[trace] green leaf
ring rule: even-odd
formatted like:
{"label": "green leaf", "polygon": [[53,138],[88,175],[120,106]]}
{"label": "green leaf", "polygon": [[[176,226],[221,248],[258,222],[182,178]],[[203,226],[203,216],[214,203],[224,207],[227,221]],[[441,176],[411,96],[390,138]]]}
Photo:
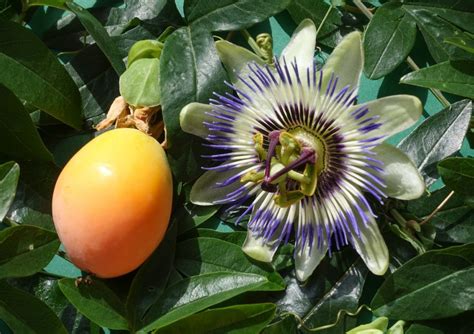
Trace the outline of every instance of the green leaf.
{"label": "green leaf", "polygon": [[164,44],[156,40],[142,40],[135,43],[130,49],[128,55],[127,64],[129,68],[135,60],[146,58],[154,58],[159,59],[164,46]]}
{"label": "green leaf", "polygon": [[26,6],[30,7],[33,6],[47,6],[54,7],[60,9],[67,10],[66,4],[67,0],[26,0],[25,2]]}
{"label": "green leaf", "polygon": [[154,304],[158,301],[163,292],[169,280],[175,255],[177,226],[176,220],[170,227],[164,239],[159,246],[146,262],[139,269],[132,282],[127,299],[126,306],[128,312],[128,316],[131,329],[135,330],[142,326],[142,321],[146,313],[150,308]]}
{"label": "green leaf", "polygon": [[179,334],[183,333],[204,334],[210,333],[243,334],[260,333],[263,328],[270,322],[274,315],[276,308],[274,304],[268,303],[263,304],[236,305],[228,307],[212,309],[196,314],[163,328],[159,329],[156,334]]}
{"label": "green leaf", "polygon": [[18,24],[0,19],[0,66],[2,70],[0,82],[22,99],[42,110],[64,123],[76,128],[81,128],[81,102],[78,90],[68,73],[56,58],[34,33]]}
{"label": "green leaf", "polygon": [[474,195],[474,158],[459,158],[449,158],[442,161],[438,164],[438,171],[444,182],[448,187],[460,194],[471,196]]}
{"label": "green leaf", "polygon": [[[355,311],[358,307],[364,286],[367,269],[360,257],[350,247],[341,252],[333,252],[331,257],[325,257],[316,269],[312,276],[303,284],[296,279],[294,272],[286,277],[287,287],[284,295],[277,301],[278,309],[283,313],[295,314],[303,320],[306,327],[311,328],[318,326],[332,324],[336,320],[338,312],[342,309],[349,311]],[[356,325],[356,319],[343,316],[336,325],[324,332],[326,334],[339,334]]]}
{"label": "green leaf", "polygon": [[295,317],[291,315],[286,315],[281,319],[272,323],[265,328],[262,332],[262,334],[281,334],[298,333],[297,324]]}
{"label": "green leaf", "polygon": [[454,45],[467,51],[471,53],[474,53],[474,38],[470,35],[464,32],[461,36],[457,37],[451,37],[445,38],[444,42]]}
{"label": "green leaf", "polygon": [[401,3],[386,3],[376,11],[365,32],[363,45],[365,57],[364,72],[371,79],[377,79],[382,77],[391,72],[406,59],[414,45],[416,34],[416,25],[412,18],[406,15]]}
{"label": "green leaf", "polygon": [[229,242],[213,238],[202,237],[194,239],[191,239],[178,243],[176,255],[175,265],[178,270],[187,276],[191,276],[214,272],[224,272],[224,271],[256,274],[267,278],[268,284],[258,286],[259,290],[279,291],[285,288],[284,282],[280,275],[274,271],[271,267],[263,263],[252,261],[242,252],[241,247]]}
{"label": "green leaf", "polygon": [[23,207],[13,211],[9,218],[10,219],[22,225],[29,225],[38,227],[56,233],[53,221],[51,215],[40,212],[27,207]]}
{"label": "green leaf", "polygon": [[[298,24],[306,18],[310,18],[314,22],[316,26],[320,26],[324,18],[330,7],[325,1],[303,0],[293,0],[290,4],[287,9],[294,21]],[[318,33],[317,42],[330,47],[334,47],[339,43],[342,38],[341,30],[339,28],[342,24],[341,15],[337,10],[332,9]]]}
{"label": "green leaf", "polygon": [[147,107],[156,106],[160,104],[160,63],[159,59],[153,58],[145,58],[134,61],[133,64],[120,76],[120,93],[128,103],[134,106]]}
{"label": "green leaf", "polygon": [[452,333],[461,334],[472,334],[472,330],[474,327],[474,317],[473,319],[474,312],[470,311],[462,314],[460,316],[443,319],[427,321],[424,321],[420,323],[414,323],[406,330],[405,334],[454,334]]}
{"label": "green leaf", "polygon": [[157,303],[153,305],[145,317],[144,323],[147,324],[142,330],[147,331],[160,328],[168,325],[214,305],[248,291],[254,291],[260,286],[267,283],[267,279],[263,276],[252,274],[222,272],[205,274],[184,279],[169,287],[164,292]]}
{"label": "green leaf", "polygon": [[467,245],[452,247],[428,252],[409,261],[388,277],[379,289],[371,302],[371,307],[374,313],[379,316],[386,316],[393,319],[416,320],[433,319],[454,316],[463,312],[474,309],[474,300],[466,295],[466,291],[474,280],[474,244],[465,244]]}
{"label": "green leaf", "polygon": [[210,31],[220,31],[237,30],[247,28],[272,16],[280,12],[286,8],[291,0],[277,0],[261,2],[250,0],[235,0],[213,1],[184,0],[184,10],[185,16],[189,24],[195,26],[199,26]]}
{"label": "green leaf", "polygon": [[41,301],[29,294],[21,290],[14,288],[3,281],[0,281],[0,319],[6,322],[8,326],[12,329],[14,333],[31,334],[39,333],[62,334],[68,333],[64,326],[54,312]]}
{"label": "green leaf", "polygon": [[49,263],[57,251],[60,244],[55,233],[33,226],[28,226],[16,226],[5,229],[0,232],[0,279],[7,277],[21,277],[31,275],[39,271]]}
{"label": "green leaf", "polygon": [[75,279],[66,278],[59,280],[59,287],[68,300],[85,316],[98,325],[112,329],[128,329],[125,306],[114,292],[107,287],[103,282],[94,279],[91,283],[81,282],[76,287]]}
{"label": "green leaf", "polygon": [[189,26],[174,31],[167,39],[160,60],[160,93],[164,122],[167,129],[167,137],[169,148],[167,152],[172,171],[178,181],[189,181],[194,179],[202,173],[201,166],[203,165],[201,155],[203,150],[200,139],[194,136],[183,134],[179,124],[179,114],[182,108],[189,103],[194,102],[208,103],[209,98],[213,96],[213,92],[225,93],[227,89],[224,84],[226,74],[217,55],[212,37],[207,31]]}
{"label": "green leaf", "polygon": [[[451,243],[465,243],[474,242],[474,212],[464,199],[455,192],[442,208],[438,210],[434,216],[430,219],[430,223],[436,230],[436,242]],[[419,199],[407,203],[406,210],[422,220],[429,216],[448,195],[450,191],[447,187],[436,191],[429,196],[426,195]]]}
{"label": "green leaf", "polygon": [[[420,29],[426,42],[431,55],[437,63],[446,61],[452,59],[458,59],[467,57],[471,59],[474,58],[469,53],[452,45],[443,42],[445,38],[462,35],[462,31],[453,24],[439,16],[437,12],[428,7],[404,5],[403,8]],[[464,13],[459,12],[459,16]]]}
{"label": "green leaf", "polygon": [[122,74],[125,70],[125,65],[116,46],[101,23],[91,14],[87,10],[72,2],[68,1],[66,4],[67,8],[73,12],[78,18],[91,36],[92,36],[99,47],[103,52],[110,62],[117,74]]}
{"label": "green leaf", "polygon": [[400,81],[402,83],[429,88],[435,88],[450,93],[471,98],[474,98],[474,61],[469,61],[450,61],[431,66],[414,72],[409,73],[402,77]]}
{"label": "green leaf", "polygon": [[432,116],[428,118],[421,124],[409,135],[399,143],[398,148],[405,152],[411,158],[415,165],[424,175],[428,185],[435,181],[431,176],[436,163],[458,151],[461,147],[466,132],[469,125],[472,109],[472,102],[468,100],[464,100],[455,103]]}
{"label": "green leaf", "polygon": [[22,159],[33,159],[45,161],[52,161],[53,157],[44,144],[30,116],[19,99],[8,89],[4,86],[0,84],[0,94],[3,106],[0,112],[0,152],[4,153],[15,158]]}
{"label": "green leaf", "polygon": [[14,162],[8,162],[0,165],[0,222],[4,219],[15,197],[20,171],[18,164]]}
{"label": "green leaf", "polygon": [[218,206],[198,206],[189,202],[184,204],[182,209],[177,212],[177,216],[179,221],[178,234],[182,234],[192,229],[197,227],[210,219],[218,212],[219,208]]}

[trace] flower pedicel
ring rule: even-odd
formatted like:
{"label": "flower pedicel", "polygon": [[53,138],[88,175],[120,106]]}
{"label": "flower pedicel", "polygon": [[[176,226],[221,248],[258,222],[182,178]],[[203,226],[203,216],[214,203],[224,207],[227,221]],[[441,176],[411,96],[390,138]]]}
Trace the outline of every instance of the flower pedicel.
{"label": "flower pedicel", "polygon": [[222,163],[211,168],[196,181],[191,192],[191,202],[200,205],[231,204],[239,205],[252,199],[252,203],[245,214],[251,211],[247,238],[243,246],[244,253],[258,260],[270,263],[279,245],[288,241],[294,230],[295,236],[295,262],[297,278],[302,281],[308,278],[329,250],[349,244],[353,246],[374,274],[383,275],[388,267],[388,250],[379,230],[368,197],[382,202],[387,196],[404,200],[415,199],[423,194],[425,185],[419,172],[407,156],[396,148],[386,144],[384,140],[414,124],[422,113],[422,106],[418,98],[407,95],[386,97],[360,105],[355,105],[363,61],[360,32],[353,32],[346,36],[334,50],[321,71],[317,71],[313,60],[317,30],[311,20],[304,20],[296,30],[281,56],[270,66],[250,51],[225,41],[216,42],[216,46],[221,59],[230,75],[235,96],[230,94],[219,95],[208,104],[191,103],[182,110],[180,117],[182,129],[208,140],[207,145],[222,152],[207,157]]}

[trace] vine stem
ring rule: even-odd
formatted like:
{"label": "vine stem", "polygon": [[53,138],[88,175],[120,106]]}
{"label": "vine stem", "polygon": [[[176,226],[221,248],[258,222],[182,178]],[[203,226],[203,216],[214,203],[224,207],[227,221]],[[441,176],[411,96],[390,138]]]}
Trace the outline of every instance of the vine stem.
{"label": "vine stem", "polygon": [[325,15],[322,20],[316,32],[316,36],[318,36],[321,29],[328,17],[333,8],[333,5],[331,4]]}
{"label": "vine stem", "polygon": [[[430,88],[430,90],[444,107],[449,107],[450,103],[445,97],[440,90],[432,88]],[[372,19],[373,15],[369,10],[362,2],[361,0],[353,0],[353,2],[359,9],[369,20]],[[406,61],[411,68],[415,71],[421,70],[420,69],[420,67],[416,64],[412,58],[408,56],[406,60]]]}
{"label": "vine stem", "polygon": [[423,221],[418,224],[421,225],[422,225],[426,223],[432,219],[436,213],[438,213],[446,204],[453,195],[455,191],[451,191],[444,199],[435,209],[435,210],[428,215]]}
{"label": "vine stem", "polygon": [[246,29],[242,29],[244,30],[240,30],[241,33],[254,52],[261,58],[263,59],[265,55],[262,52],[258,44]]}

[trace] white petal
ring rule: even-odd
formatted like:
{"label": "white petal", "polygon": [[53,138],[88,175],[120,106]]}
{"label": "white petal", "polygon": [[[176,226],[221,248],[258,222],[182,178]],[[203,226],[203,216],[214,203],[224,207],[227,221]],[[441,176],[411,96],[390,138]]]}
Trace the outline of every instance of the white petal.
{"label": "white petal", "polygon": [[[416,123],[422,113],[423,109],[422,103],[417,97],[409,95],[395,95],[378,99],[364,104],[369,110],[365,117],[369,117],[380,116],[375,122],[382,124],[380,128],[371,131],[370,136],[386,136],[388,137],[402,131]],[[349,108],[348,113],[350,113],[363,106],[360,105],[356,105]]]}
{"label": "white petal", "polygon": [[280,59],[281,62],[285,57],[288,67],[295,59],[300,70],[306,73],[306,68],[311,67],[312,69],[316,42],[316,28],[313,22],[309,19],[304,19],[299,25],[294,32],[290,41],[282,52]]}
{"label": "white petal", "polygon": [[180,125],[183,131],[203,138],[207,137],[209,133],[208,127],[203,122],[211,122],[216,119],[206,113],[212,112],[212,106],[206,104],[198,103],[194,102],[187,105],[181,110],[180,115]]}
{"label": "white petal", "polygon": [[323,68],[323,90],[324,92],[330,79],[332,73],[339,78],[337,87],[340,89],[348,85],[349,85],[353,88],[357,87],[362,72],[364,61],[361,39],[361,33],[356,31],[345,36],[332,52]]}
{"label": "white petal", "polygon": [[377,154],[376,158],[384,163],[384,172],[383,176],[387,186],[385,193],[390,197],[405,200],[410,200],[418,198],[423,195],[425,188],[425,183],[417,168],[406,154],[400,150],[386,143],[385,142],[373,149]]}
{"label": "white petal", "polygon": [[295,264],[296,276],[298,280],[302,282],[308,279],[325,256],[328,249],[327,238],[323,236],[321,246],[319,248],[316,241],[311,250],[307,244],[304,250],[296,253],[295,258]]}
{"label": "white petal", "polygon": [[247,64],[256,63],[264,67],[265,62],[258,56],[247,49],[226,41],[221,40],[215,43],[218,54],[227,71],[232,84],[241,89],[248,91],[250,89],[237,78],[239,76],[246,78],[251,72]]}
{"label": "white petal", "polygon": [[357,236],[351,225],[351,230],[353,237],[353,245],[356,250],[364,261],[369,270],[376,275],[382,275],[387,271],[389,263],[389,255],[387,247],[374,218],[369,212],[365,212],[365,213],[369,220],[366,227],[359,217],[359,222],[358,224],[360,232],[360,236]]}
{"label": "white petal", "polygon": [[278,247],[271,247],[271,245],[267,244],[264,239],[260,237],[258,238],[254,236],[252,232],[248,230],[246,239],[242,247],[242,249],[247,255],[256,260],[264,262],[271,262],[276,251],[277,251]]}
{"label": "white petal", "polygon": [[[236,198],[228,199],[226,196],[244,185],[238,180],[226,186],[217,186],[221,183],[225,182],[231,177],[244,170],[248,169],[249,170],[254,168],[246,166],[224,171],[219,171],[211,170],[204,173],[194,184],[191,190],[190,197],[190,201],[195,204],[205,206],[228,203],[236,200]],[[245,192],[240,196],[243,196],[247,193]]]}

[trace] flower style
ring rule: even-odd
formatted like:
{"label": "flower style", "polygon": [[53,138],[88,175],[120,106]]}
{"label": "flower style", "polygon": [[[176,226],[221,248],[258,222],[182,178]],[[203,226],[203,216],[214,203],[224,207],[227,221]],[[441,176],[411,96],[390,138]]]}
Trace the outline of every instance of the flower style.
{"label": "flower style", "polygon": [[294,230],[295,237],[295,263],[297,279],[303,281],[308,278],[328,251],[351,243],[374,274],[383,275],[388,267],[388,251],[378,227],[368,198],[382,202],[387,196],[405,200],[417,198],[423,194],[425,185],[417,169],[403,152],[382,141],[414,124],[421,115],[422,105],[416,97],[405,95],[386,97],[360,105],[355,105],[363,61],[360,32],[353,32],[346,36],[334,50],[320,72],[313,61],[317,31],[312,21],[304,20],[298,27],[279,58],[271,66],[249,51],[226,41],[215,42],[218,53],[233,83],[229,85],[237,94],[218,95],[209,104],[191,103],[182,110],[180,118],[182,130],[206,139],[209,146],[223,151],[207,157],[222,163],[216,167],[212,167],[197,180],[191,192],[191,202],[200,205],[230,204],[239,205],[253,198],[252,203],[244,215],[251,211],[247,238],[242,248],[248,255],[258,260],[270,262],[279,245],[287,241]]}

